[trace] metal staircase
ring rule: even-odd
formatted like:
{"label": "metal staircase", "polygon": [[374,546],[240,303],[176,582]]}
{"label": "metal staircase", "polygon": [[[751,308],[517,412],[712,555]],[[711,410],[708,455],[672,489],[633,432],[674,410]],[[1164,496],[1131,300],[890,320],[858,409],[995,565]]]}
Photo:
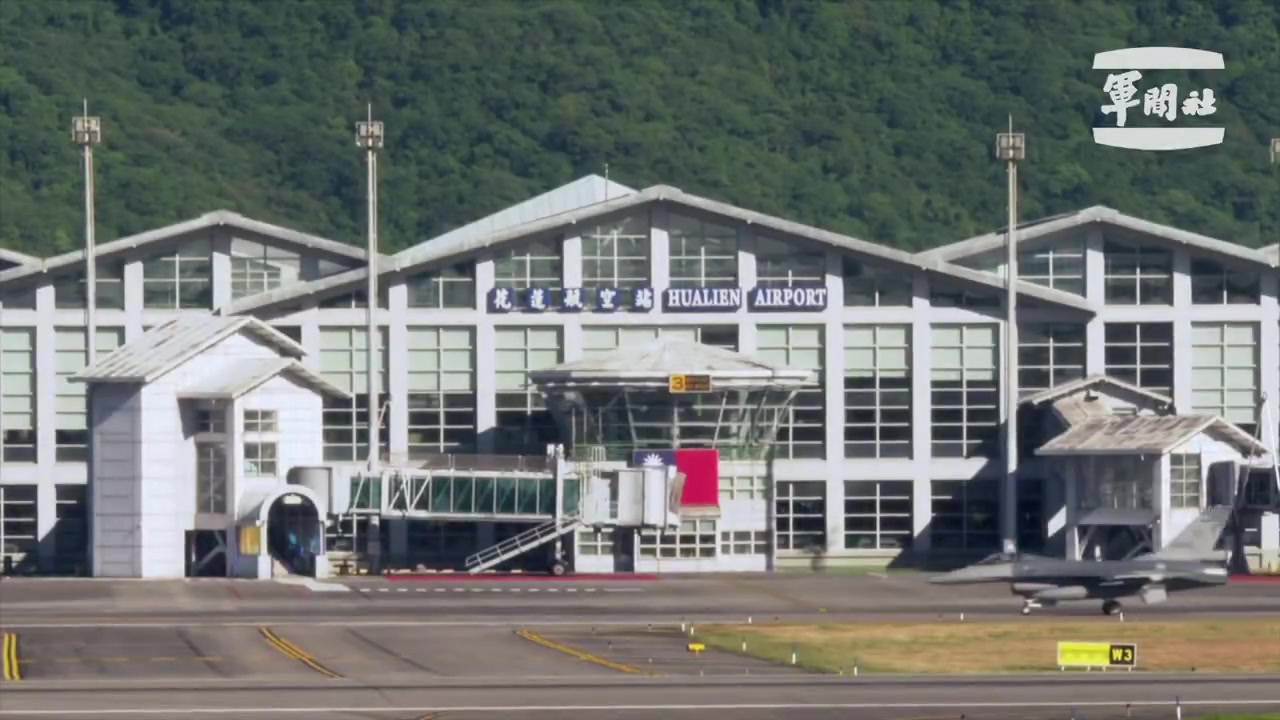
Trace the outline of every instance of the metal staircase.
{"label": "metal staircase", "polygon": [[466,560],[466,566],[469,574],[477,574],[573,531],[581,525],[581,517],[577,512],[563,516],[558,520],[553,520],[534,527],[484,550],[469,556]]}

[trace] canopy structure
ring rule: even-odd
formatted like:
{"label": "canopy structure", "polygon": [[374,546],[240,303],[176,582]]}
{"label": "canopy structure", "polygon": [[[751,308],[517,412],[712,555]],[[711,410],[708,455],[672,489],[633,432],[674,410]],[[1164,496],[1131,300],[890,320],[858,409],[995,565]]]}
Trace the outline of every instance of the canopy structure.
{"label": "canopy structure", "polygon": [[640,451],[714,447],[727,460],[765,460],[773,443],[782,413],[787,412],[797,392],[817,385],[814,372],[767,362],[731,350],[678,340],[658,340],[642,347],[628,348],[530,373],[531,380],[547,398],[548,408],[561,426],[562,436],[575,448],[600,445],[609,461],[627,460]]}

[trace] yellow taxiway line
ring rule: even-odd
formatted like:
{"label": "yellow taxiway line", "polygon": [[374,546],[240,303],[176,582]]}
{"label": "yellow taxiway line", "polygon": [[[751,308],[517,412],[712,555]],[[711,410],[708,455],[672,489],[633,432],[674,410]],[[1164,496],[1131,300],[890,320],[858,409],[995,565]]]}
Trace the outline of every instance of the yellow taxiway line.
{"label": "yellow taxiway line", "polygon": [[341,675],[329,669],[320,663],[314,658],[290,642],[277,635],[268,627],[260,627],[259,631],[269,644],[286,656],[299,661],[313,670],[329,677],[341,680]]}

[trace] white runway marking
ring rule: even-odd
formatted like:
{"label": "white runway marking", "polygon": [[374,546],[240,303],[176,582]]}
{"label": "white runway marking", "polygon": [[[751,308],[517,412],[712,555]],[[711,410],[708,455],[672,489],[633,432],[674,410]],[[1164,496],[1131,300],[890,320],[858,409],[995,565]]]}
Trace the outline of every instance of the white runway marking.
{"label": "white runway marking", "polygon": [[[0,716],[120,716],[270,714],[330,715],[347,714],[376,715],[404,715],[416,713],[480,713],[521,714],[535,712],[634,712],[712,710],[726,711],[808,709],[844,710],[920,710],[989,709],[1054,708],[1074,707],[1078,708],[1133,707],[1175,707],[1174,701],[1133,701],[1009,702],[885,703],[779,703],[757,704],[665,704],[637,705],[552,705],[421,707],[373,707],[365,706],[342,708],[328,706],[283,708],[279,707],[239,708],[218,707],[48,710],[0,710]],[[1183,700],[1181,706],[1261,707],[1280,703],[1278,698],[1270,700]]]}
{"label": "white runway marking", "polygon": [[[456,587],[451,590],[458,593],[470,592],[475,593],[525,593],[536,593],[544,590],[551,593],[563,591],[567,593],[628,592],[644,592],[642,588],[599,588],[595,587],[579,588],[542,588],[520,587],[498,587],[480,588],[474,587],[468,588]],[[412,591],[408,588],[382,588],[362,587],[356,589],[363,593],[388,593],[394,591],[398,593],[406,593]],[[433,588],[418,587],[412,590],[417,593],[447,593],[451,588],[437,587]],[[344,591],[351,589],[344,586]]]}

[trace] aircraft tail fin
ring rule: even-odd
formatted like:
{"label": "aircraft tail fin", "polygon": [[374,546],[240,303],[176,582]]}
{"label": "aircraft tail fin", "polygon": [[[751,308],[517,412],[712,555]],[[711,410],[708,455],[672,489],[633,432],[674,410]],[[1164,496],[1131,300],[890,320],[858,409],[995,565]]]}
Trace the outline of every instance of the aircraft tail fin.
{"label": "aircraft tail fin", "polygon": [[1214,550],[1231,519],[1233,507],[1225,505],[1209,507],[1185,528],[1175,539],[1164,548],[1150,555],[1150,557],[1165,559],[1202,560],[1222,560],[1226,558],[1226,552]]}

